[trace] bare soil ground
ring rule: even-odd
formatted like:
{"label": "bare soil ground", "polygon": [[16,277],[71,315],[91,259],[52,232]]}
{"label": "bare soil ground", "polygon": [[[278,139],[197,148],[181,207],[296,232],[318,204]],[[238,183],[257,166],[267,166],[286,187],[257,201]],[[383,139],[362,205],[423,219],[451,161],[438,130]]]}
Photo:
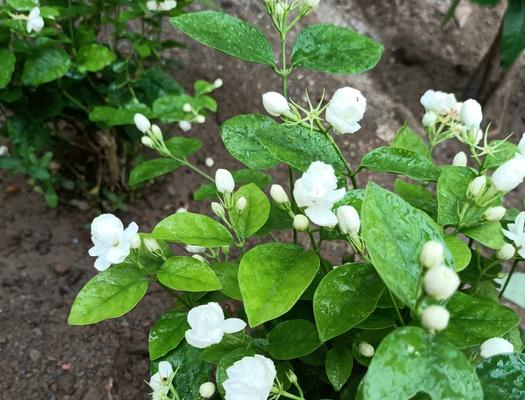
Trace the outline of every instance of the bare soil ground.
{"label": "bare soil ground", "polygon": [[[136,309],[122,318],[87,327],[69,327],[66,322],[70,306],[79,288],[96,273],[86,252],[90,245],[87,225],[94,215],[65,204],[55,210],[47,209],[41,198],[21,179],[12,179],[0,174],[0,399],[32,399],[121,400],[144,399],[149,389],[143,380],[148,379],[147,333],[154,320],[171,306],[171,299],[156,291],[150,292]],[[369,104],[362,130],[354,136],[340,138],[343,149],[353,163],[357,165],[362,154],[388,141],[405,120],[418,127],[422,110],[418,99],[426,89],[431,88],[454,92],[460,97],[471,73],[489,46],[498,28],[503,8],[483,9],[464,2],[458,11],[458,18],[443,29],[441,23],[450,1],[420,0],[322,0],[318,12],[308,17],[308,22],[329,22],[351,27],[384,42],[386,51],[378,67],[369,73],[351,77],[326,75],[299,71],[290,82],[291,96],[299,100],[307,87],[314,98],[318,98],[324,88],[329,95],[338,87],[350,85],[358,88],[366,94]],[[226,84],[215,95],[219,103],[219,113],[190,132],[204,141],[205,147],[196,157],[204,169],[204,159],[209,156],[215,158],[216,166],[233,168],[239,165],[226,154],[218,133],[218,124],[239,113],[261,112],[260,95],[266,91],[278,89],[278,83],[269,69],[256,65],[242,63],[198,45],[172,32],[190,46],[190,51],[180,50],[172,55],[182,60],[176,78],[190,90],[194,80],[222,78]],[[121,217],[126,221],[135,220],[143,230],[148,230],[161,218],[182,206],[204,211],[207,205],[191,202],[192,194],[201,180],[187,170],[145,190]],[[513,132],[520,135],[525,129],[525,70],[521,63],[511,82],[508,109],[502,125],[502,134]],[[258,0],[222,1],[221,5],[226,11],[260,26],[270,33],[270,27]],[[448,164],[459,146],[446,146],[439,149],[438,158]],[[501,102],[493,101],[488,108],[489,113],[497,117],[501,114]],[[275,181],[283,178],[277,170]],[[165,32],[173,31],[166,23]],[[513,202],[521,203],[521,197]]]}

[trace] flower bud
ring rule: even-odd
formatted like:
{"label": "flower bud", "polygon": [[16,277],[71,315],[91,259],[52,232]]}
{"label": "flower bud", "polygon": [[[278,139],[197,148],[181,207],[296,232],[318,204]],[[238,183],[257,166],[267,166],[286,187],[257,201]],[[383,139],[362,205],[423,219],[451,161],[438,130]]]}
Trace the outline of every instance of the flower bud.
{"label": "flower bud", "polygon": [[467,156],[465,152],[461,151],[462,152],[458,152],[454,157],[452,164],[454,166],[462,167],[466,167],[467,165]]}
{"label": "flower bud", "polygon": [[288,114],[291,112],[290,107],[286,98],[280,94],[276,92],[266,92],[262,97],[264,109],[271,115],[275,117]]}
{"label": "flower bud", "polygon": [[432,111],[429,111],[425,113],[422,119],[422,125],[425,127],[430,127],[434,126],[437,122],[437,115],[436,113]]}
{"label": "flower bud", "polygon": [[137,234],[131,238],[130,243],[131,248],[136,249],[137,249],[140,247],[141,243],[141,239],[139,235]]}
{"label": "flower bud", "polygon": [[1,146],[0,147],[0,157],[8,156],[9,154],[9,148],[7,146],[3,145]]}
{"label": "flower bud", "polygon": [[154,138],[158,141],[163,141],[163,137],[162,132],[159,126],[155,124],[154,123],[151,127],[151,133]]}
{"label": "flower bud", "polygon": [[443,264],[434,267],[427,271],[424,277],[423,282],[425,292],[438,300],[445,300],[451,297],[456,291],[460,285],[460,281],[459,277],[455,271]]}
{"label": "flower bud", "polygon": [[154,143],[152,139],[148,136],[142,136],[141,139],[142,144],[147,147],[152,148],[154,148]]}
{"label": "flower bud", "polygon": [[199,386],[199,393],[202,398],[207,399],[212,398],[215,393],[215,386],[213,382],[206,382]]}
{"label": "flower bud", "polygon": [[202,253],[206,251],[206,247],[191,245],[186,245],[185,248],[189,253],[193,253],[195,254]]}
{"label": "flower bud", "polygon": [[155,239],[149,238],[144,238],[143,241],[144,245],[148,251],[152,252],[156,252],[160,251],[160,247],[158,243]]}
{"label": "flower bud", "polygon": [[305,231],[308,229],[309,225],[309,220],[306,216],[301,214],[297,214],[294,218],[293,223],[293,228],[298,231]]}
{"label": "flower bud", "polygon": [[162,380],[166,380],[170,378],[173,372],[173,369],[172,364],[166,361],[160,361],[158,365],[158,371]]}
{"label": "flower bud", "polygon": [[460,120],[463,124],[469,128],[477,130],[479,128],[483,118],[482,109],[480,104],[476,100],[472,99],[467,99],[462,105],[460,112]]}
{"label": "flower bud", "polygon": [[208,156],[205,160],[205,165],[210,168],[213,167],[214,163],[214,162],[213,158],[209,157]]}
{"label": "flower bud", "polygon": [[358,212],[353,206],[345,205],[337,208],[337,215],[339,227],[342,233],[347,234],[357,234],[360,229],[360,218]]}
{"label": "flower bud", "polygon": [[489,339],[482,343],[480,347],[480,355],[484,358],[488,358],[496,355],[510,353],[514,352],[514,345],[505,339],[498,337],[493,338]]}
{"label": "flower bud", "polygon": [[150,11],[157,11],[158,7],[157,1],[155,0],[151,0],[146,2],[146,8]]}
{"label": "flower bud", "polygon": [[484,216],[487,221],[499,221],[505,216],[506,212],[506,211],[505,207],[501,206],[494,206],[496,207],[492,207],[488,208],[484,213]]}
{"label": "flower bud", "polygon": [[248,203],[247,199],[243,196],[242,196],[237,200],[236,205],[236,209],[238,213],[242,213],[245,209]]}
{"label": "flower bud", "polygon": [[185,132],[190,131],[192,127],[191,122],[183,120],[184,121],[179,121],[178,125],[181,130]]}
{"label": "flower bud", "polygon": [[204,263],[208,263],[207,259],[202,256],[199,254],[196,254],[192,255],[192,257],[193,258],[199,261]]}
{"label": "flower bud", "polygon": [[432,268],[441,264],[444,262],[444,250],[443,245],[439,242],[432,240],[426,242],[423,246],[420,255],[420,261],[423,266],[427,268]]}
{"label": "flower bud", "polygon": [[496,256],[499,260],[506,261],[512,259],[515,255],[515,251],[516,253],[514,246],[508,243],[506,243],[497,251]]}
{"label": "flower bud", "polygon": [[215,182],[218,193],[231,193],[234,191],[235,183],[234,179],[232,175],[228,170],[224,169],[217,169],[215,176]]}
{"label": "flower bud", "polygon": [[193,112],[191,111],[193,110],[191,104],[187,103],[186,102],[183,106],[183,111],[187,113]]}
{"label": "flower bud", "polygon": [[513,190],[522,183],[525,177],[525,157],[517,154],[515,157],[507,161],[499,167],[496,170],[492,176],[491,181],[494,187],[501,192],[509,192]]}
{"label": "flower bud", "polygon": [[137,113],[134,116],[134,122],[138,130],[142,132],[142,133],[146,133],[151,127],[151,123],[148,118],[146,118],[143,114]]}
{"label": "flower bud", "polygon": [[202,124],[206,121],[205,116],[201,115],[197,115],[195,119],[196,122],[200,124]]}
{"label": "flower bud", "polygon": [[360,344],[359,342],[358,349],[359,353],[365,357],[369,358],[373,356],[375,352],[375,351],[374,347],[370,344],[366,342],[361,342]]}
{"label": "flower bud", "polygon": [[223,86],[223,80],[219,78],[214,81],[214,86],[215,88],[219,88]]}
{"label": "flower bud", "polygon": [[286,192],[282,186],[277,184],[273,184],[271,187],[270,191],[270,195],[274,201],[278,204],[282,204],[289,203],[289,198]]}
{"label": "flower bud", "polygon": [[214,213],[215,214],[220,217],[223,218],[225,214],[225,212],[224,208],[220,203],[216,202],[212,202],[211,204],[211,208]]}
{"label": "flower bud", "polygon": [[316,8],[319,5],[320,1],[321,0],[304,0],[304,4],[312,8]]}
{"label": "flower bud", "polygon": [[281,17],[284,15],[285,9],[283,4],[279,1],[276,5],[275,8],[275,12],[276,16]]}
{"label": "flower bud", "polygon": [[469,129],[467,135],[467,144],[476,146],[480,143],[483,138],[484,134],[482,130],[480,129]]}
{"label": "flower bud", "polygon": [[467,197],[473,199],[471,198],[476,198],[482,195],[485,190],[487,185],[487,181],[486,176],[478,176],[472,180],[468,186],[467,191]]}
{"label": "flower bud", "polygon": [[441,331],[445,329],[448,325],[450,317],[450,313],[445,307],[437,305],[431,305],[423,311],[421,318],[421,322],[424,327],[429,330],[434,331]]}

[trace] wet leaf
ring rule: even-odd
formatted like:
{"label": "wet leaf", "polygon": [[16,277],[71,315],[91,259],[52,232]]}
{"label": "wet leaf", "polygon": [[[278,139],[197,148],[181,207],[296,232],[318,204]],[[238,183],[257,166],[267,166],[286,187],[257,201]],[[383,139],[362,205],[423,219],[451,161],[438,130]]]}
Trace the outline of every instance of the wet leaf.
{"label": "wet leaf", "polygon": [[202,292],[218,290],[222,288],[218,278],[208,264],[192,257],[178,256],[172,257],[165,261],[157,275],[159,282],[168,287],[174,290],[188,291],[193,292]]}
{"label": "wet leaf", "polygon": [[391,147],[394,147],[412,151],[417,153],[429,159],[429,149],[428,145],[424,142],[422,138],[409,127],[406,122],[396,133],[392,141]]}
{"label": "wet leaf", "polygon": [[271,331],[267,334],[268,344],[267,352],[271,355],[273,359],[282,360],[290,360],[305,356],[311,353],[321,346],[315,325],[310,321],[299,319],[291,319],[283,322],[279,324]]}
{"label": "wet leaf", "polygon": [[475,368],[481,382],[485,396],[485,400],[523,400],[525,397],[525,354],[512,353],[493,356],[485,360]]}
{"label": "wet leaf", "polygon": [[465,235],[477,241],[483,245],[496,250],[500,249],[505,243],[501,225],[500,221],[496,221],[492,222],[487,222],[468,228],[461,230]]}
{"label": "wet leaf", "polygon": [[129,185],[132,186],[136,186],[142,183],[174,171],[182,165],[180,162],[172,159],[164,158],[159,158],[155,159],[142,162],[133,168],[130,174]]}
{"label": "wet leaf", "polygon": [[400,179],[396,179],[395,184],[395,190],[398,195],[413,206],[422,210],[432,217],[436,217],[438,205],[435,194],[431,192],[424,187],[423,186],[406,182]]}
{"label": "wet leaf", "polygon": [[237,275],[238,277],[238,264],[231,262],[220,262],[222,263],[212,264],[212,270],[214,271],[220,282],[222,287],[220,290],[223,294],[233,299],[238,300],[242,300],[242,296],[240,290]]}
{"label": "wet leaf", "polygon": [[9,50],[4,48],[0,48],[0,89],[4,88],[8,85],[11,80],[15,67],[16,59],[13,53]]}
{"label": "wet leaf", "polygon": [[170,310],[161,316],[154,325],[150,331],[149,338],[149,352],[151,360],[155,360],[165,355],[170,351],[177,347],[184,338],[185,332],[189,327],[187,320],[187,313],[177,310]]}
{"label": "wet leaf", "polygon": [[458,237],[454,235],[449,235],[445,237],[445,242],[448,248],[452,255],[456,267],[456,271],[460,271],[464,269],[469,265],[472,255],[471,251],[467,244],[462,240]]}
{"label": "wet leaf", "polygon": [[25,62],[21,78],[24,85],[33,86],[37,86],[60,78],[66,74],[70,67],[71,61],[68,54],[62,49],[54,47],[45,47],[33,51],[30,56],[28,56]]}
{"label": "wet leaf", "polygon": [[80,48],[76,57],[76,61],[78,65],[78,69],[81,73],[88,72],[96,72],[103,69],[115,61],[116,55],[111,50],[104,46],[97,44],[89,44]]}
{"label": "wet leaf", "polygon": [[337,346],[328,351],[326,355],[325,367],[327,376],[334,389],[338,392],[340,390],[350,377],[353,367],[353,359],[351,350],[345,347]]}
{"label": "wet leaf", "polygon": [[475,177],[475,173],[468,168],[451,166],[447,166],[443,168],[437,184],[438,208],[438,222],[442,225],[457,225],[459,222],[459,213],[464,202],[468,186]]}
{"label": "wet leaf", "polygon": [[245,208],[242,212],[238,212],[236,208],[230,212],[231,221],[238,234],[243,238],[248,238],[254,235],[266,222],[270,213],[270,202],[264,193],[255,184],[251,183],[240,188],[232,196],[233,204],[237,204],[238,200],[243,197],[247,200],[247,204]]}

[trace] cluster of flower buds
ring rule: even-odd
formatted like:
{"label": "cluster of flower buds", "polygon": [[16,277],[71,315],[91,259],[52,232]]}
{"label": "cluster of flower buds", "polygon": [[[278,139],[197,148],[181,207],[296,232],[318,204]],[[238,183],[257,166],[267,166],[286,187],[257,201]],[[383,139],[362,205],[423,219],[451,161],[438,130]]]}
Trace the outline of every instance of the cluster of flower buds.
{"label": "cluster of flower buds", "polygon": [[156,12],[171,11],[171,10],[176,8],[177,6],[177,1],[173,0],[169,0],[159,1],[151,0],[146,2],[146,7],[149,11]]}
{"label": "cluster of flower buds", "polygon": [[147,117],[140,113],[136,113],[134,116],[134,122],[136,127],[139,131],[143,133],[141,140],[142,144],[145,146],[156,150],[163,154],[170,154],[164,143],[164,140],[162,132],[159,126],[151,123]]}
{"label": "cluster of flower buds", "polygon": [[277,184],[273,184],[270,189],[270,196],[275,203],[281,208],[289,213],[289,214],[293,219],[293,227],[296,231],[303,232],[308,230],[310,226],[310,220],[306,215],[302,214],[295,214],[292,210],[290,200],[285,190],[281,185]]}

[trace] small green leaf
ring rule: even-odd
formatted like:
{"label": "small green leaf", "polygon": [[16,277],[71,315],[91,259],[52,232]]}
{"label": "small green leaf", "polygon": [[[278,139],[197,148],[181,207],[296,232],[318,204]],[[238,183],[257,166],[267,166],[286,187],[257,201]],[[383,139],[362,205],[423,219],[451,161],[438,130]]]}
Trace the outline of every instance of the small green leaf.
{"label": "small green leaf", "polygon": [[511,67],[525,48],[525,0],[509,0],[503,23],[503,29],[501,41],[501,64],[505,70]]}
{"label": "small green leaf", "polygon": [[195,153],[202,147],[202,143],[199,139],[183,137],[179,136],[175,136],[164,142],[166,146],[172,155],[179,158],[184,159],[189,157]]}
{"label": "small green leaf", "polygon": [[451,253],[456,267],[456,271],[461,271],[469,265],[472,255],[471,251],[467,244],[462,240],[458,237],[454,235],[450,235],[445,237],[445,242],[447,247]]}
{"label": "small green leaf", "polygon": [[233,299],[238,300],[242,300],[242,295],[240,290],[237,275],[238,277],[238,264],[231,262],[223,262],[212,265],[212,270],[214,271],[220,282],[222,287],[220,290],[223,294]]}
{"label": "small green leaf", "polygon": [[525,397],[525,354],[512,353],[508,354],[502,354],[491,357],[485,360],[476,367],[476,371],[481,382],[485,396],[485,400],[523,400]]}
{"label": "small green leaf", "polygon": [[289,360],[305,356],[311,353],[321,346],[315,325],[310,321],[299,319],[285,321],[277,325],[267,336],[268,342],[267,352],[275,359],[280,360]]}
{"label": "small green leaf", "polygon": [[30,56],[28,56],[25,62],[21,78],[24,85],[36,86],[59,79],[66,74],[70,67],[71,61],[68,54],[62,49],[55,47],[45,47],[33,51]]}
{"label": "small green leaf", "polygon": [[459,222],[459,214],[465,198],[468,186],[475,177],[475,173],[471,170],[465,167],[447,166],[443,168],[437,184],[438,208],[438,222],[442,225],[457,225]]}
{"label": "small green leaf", "polygon": [[89,115],[90,121],[97,122],[103,122],[109,126],[114,126],[129,125],[133,124],[133,118],[136,113],[141,113],[150,118],[153,114],[147,105],[140,103],[130,103],[118,109],[107,106],[98,106],[93,108]]}
{"label": "small green leaf", "polygon": [[438,203],[435,195],[423,186],[406,182],[400,179],[396,179],[395,184],[395,190],[398,195],[413,206],[424,211],[430,216],[435,217],[437,214]]}
{"label": "small green leaf", "polygon": [[240,188],[233,194],[233,204],[236,204],[239,199],[243,197],[247,200],[247,204],[244,210],[239,213],[235,208],[231,213],[231,219],[234,227],[238,234],[243,238],[248,238],[254,235],[266,222],[270,213],[270,202],[264,193],[255,184],[251,183]]}
{"label": "small green leaf", "polygon": [[11,80],[15,67],[16,59],[14,54],[9,50],[4,48],[0,48],[0,89],[4,88],[8,85]]}
{"label": "small green leaf", "polygon": [[428,145],[424,142],[422,138],[409,127],[406,122],[396,133],[392,141],[392,147],[394,147],[412,151],[417,153],[427,158],[429,157],[429,149]]}
{"label": "small green leaf", "polygon": [[489,222],[483,223],[473,227],[467,228],[462,231],[465,235],[477,241],[483,245],[496,250],[500,249],[505,243],[504,238],[502,231],[501,224],[498,220],[493,222]]}
{"label": "small green leaf", "polygon": [[169,258],[163,265],[157,275],[159,282],[168,287],[174,290],[188,291],[193,292],[202,292],[218,290],[222,288],[218,278],[208,264],[192,257],[177,256]]}
{"label": "small green leaf", "polygon": [[130,174],[129,185],[132,186],[136,186],[142,183],[174,171],[182,165],[180,162],[172,159],[164,158],[159,158],[155,159],[142,162],[133,168]]}
{"label": "small green leaf", "polygon": [[116,55],[109,49],[103,45],[95,44],[89,44],[80,48],[76,57],[76,61],[78,65],[78,69],[81,73],[88,72],[96,72],[103,69],[115,61]]}
{"label": "small green leaf", "polygon": [[185,336],[185,332],[189,327],[187,320],[187,313],[177,310],[170,310],[161,316],[152,328],[149,335],[149,352],[151,360],[155,360],[165,355],[170,351],[177,347],[184,337]]}
{"label": "small green leaf", "polygon": [[340,391],[343,386],[348,380],[350,378],[353,367],[353,359],[351,350],[345,347],[338,346],[329,350],[326,357],[325,365],[327,377],[335,390]]}

